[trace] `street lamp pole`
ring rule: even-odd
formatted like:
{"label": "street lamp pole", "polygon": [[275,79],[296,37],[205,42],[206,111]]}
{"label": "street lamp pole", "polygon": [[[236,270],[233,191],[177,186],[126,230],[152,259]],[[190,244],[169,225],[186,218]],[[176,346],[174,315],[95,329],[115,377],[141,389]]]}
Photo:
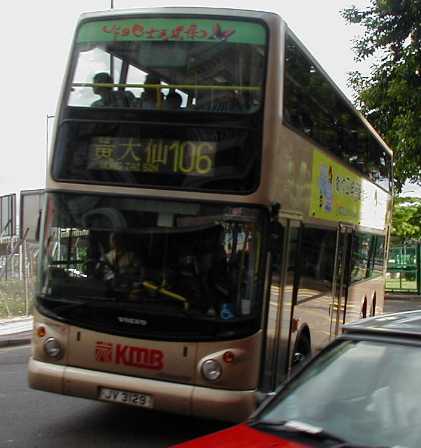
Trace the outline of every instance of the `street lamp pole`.
{"label": "street lamp pole", "polygon": [[[110,55],[110,72],[112,79],[114,76],[114,62],[113,57],[114,56]],[[111,9],[114,9],[114,0],[110,0],[111,4]]]}
{"label": "street lamp pole", "polygon": [[49,146],[49,120],[55,117],[55,115],[51,115],[47,114],[46,117],[46,172],[46,179],[47,181],[48,172]]}

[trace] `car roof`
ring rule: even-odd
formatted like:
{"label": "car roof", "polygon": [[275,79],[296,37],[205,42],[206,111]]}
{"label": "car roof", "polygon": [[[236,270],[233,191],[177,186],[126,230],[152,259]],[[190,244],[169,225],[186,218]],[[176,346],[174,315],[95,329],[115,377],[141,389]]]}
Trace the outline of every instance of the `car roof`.
{"label": "car roof", "polygon": [[421,338],[421,310],[412,310],[414,311],[409,311],[390,314],[385,314],[360,320],[343,326],[344,334],[363,333],[369,334],[373,333],[387,335],[385,334],[405,336],[413,336]]}

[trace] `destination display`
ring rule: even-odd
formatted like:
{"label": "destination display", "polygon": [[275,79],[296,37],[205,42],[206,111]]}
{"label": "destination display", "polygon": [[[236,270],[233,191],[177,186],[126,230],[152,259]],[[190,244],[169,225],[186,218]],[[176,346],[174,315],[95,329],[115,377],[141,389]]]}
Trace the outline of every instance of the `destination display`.
{"label": "destination display", "polygon": [[88,169],[93,170],[127,172],[192,175],[199,176],[214,176],[215,170],[215,155],[217,147],[216,142],[202,141],[187,141],[166,139],[114,137],[93,137],[88,149]]}

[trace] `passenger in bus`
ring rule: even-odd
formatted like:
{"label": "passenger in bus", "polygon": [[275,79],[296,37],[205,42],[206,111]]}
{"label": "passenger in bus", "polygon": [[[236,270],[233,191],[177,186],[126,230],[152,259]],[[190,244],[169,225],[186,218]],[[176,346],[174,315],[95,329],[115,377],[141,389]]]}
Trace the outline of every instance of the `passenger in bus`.
{"label": "passenger in bus", "polygon": [[[141,101],[141,107],[142,109],[155,110],[160,108],[160,105],[158,104],[156,91],[151,89],[147,89],[149,90],[145,90],[142,96]],[[161,102],[161,106],[163,101],[162,100],[162,94],[160,94]]]}
{"label": "passenger in bus", "polygon": [[220,112],[237,112],[241,111],[241,106],[236,92],[232,90],[228,90],[221,95],[217,98],[211,111]]}
{"label": "passenger in bus", "polygon": [[[180,247],[178,258],[178,270],[177,287],[183,295],[187,297],[193,307],[196,308],[209,317],[216,317],[218,314],[222,319],[222,309],[228,305],[233,309],[230,303],[231,299],[231,289],[230,280],[228,274],[226,254],[224,248],[223,241],[224,231],[221,226],[216,226],[204,231],[200,239],[200,243],[192,245],[187,242]],[[230,318],[234,317],[233,313]]]}
{"label": "passenger in bus", "polygon": [[136,98],[133,92],[129,90],[125,90],[124,93],[124,94],[126,97],[128,104],[129,107],[134,107],[135,101],[136,103]]}
{"label": "passenger in bus", "polygon": [[[100,72],[95,75],[93,79],[93,90],[94,94],[99,95],[101,98],[95,101],[91,104],[91,107],[129,107],[129,102],[128,97],[122,92],[113,90],[113,79],[108,73],[104,72]],[[105,84],[110,84],[106,87]],[[97,85],[98,84],[104,84],[105,85]]]}
{"label": "passenger in bus", "polygon": [[144,82],[144,90],[141,96],[137,100],[134,104],[134,107],[151,110],[161,109],[164,101],[164,97],[161,91],[157,92],[157,86],[161,84],[159,77],[153,74],[148,74]]}
{"label": "passenger in bus", "polygon": [[237,93],[232,90],[226,90],[228,91],[214,92],[201,92],[197,99],[196,108],[199,110],[213,112],[241,112],[241,105],[238,98]]}
{"label": "passenger in bus", "polygon": [[180,94],[178,93],[173,89],[171,89],[167,95],[165,99],[164,105],[164,109],[169,110],[176,110],[180,109],[182,102],[182,98]]}

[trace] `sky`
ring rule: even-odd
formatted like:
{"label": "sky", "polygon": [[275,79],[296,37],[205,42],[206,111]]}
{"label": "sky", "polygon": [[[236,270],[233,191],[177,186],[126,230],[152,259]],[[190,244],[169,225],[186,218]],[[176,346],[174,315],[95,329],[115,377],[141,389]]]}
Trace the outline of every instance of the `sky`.
{"label": "sky", "polygon": [[[22,190],[44,188],[46,167],[47,135],[51,138],[53,119],[48,117],[54,115],[76,23],[81,13],[110,9],[111,0],[76,0],[68,1],[44,0],[40,2],[19,2],[6,2],[2,8],[2,39],[0,45],[3,62],[0,72],[0,80],[2,87],[2,156],[0,164],[0,196],[11,193],[18,193]],[[363,31],[356,25],[348,25],[340,15],[340,10],[353,4],[362,9],[369,4],[369,0],[325,0],[316,2],[308,0],[262,0],[258,3],[250,0],[210,0],[206,2],[183,0],[176,1],[148,0],[114,0],[114,9],[167,6],[199,6],[256,9],[275,12],[282,16],[291,28],[340,88],[351,98],[352,90],[347,87],[347,74],[354,69],[367,70],[367,66],[358,65],[353,61],[352,39]],[[413,190],[418,187],[408,186]]]}

